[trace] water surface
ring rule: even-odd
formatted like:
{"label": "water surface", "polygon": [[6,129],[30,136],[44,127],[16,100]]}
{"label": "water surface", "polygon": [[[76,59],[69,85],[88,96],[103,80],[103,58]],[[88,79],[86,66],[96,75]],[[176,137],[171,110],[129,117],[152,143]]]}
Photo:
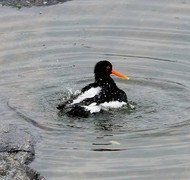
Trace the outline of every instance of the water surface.
{"label": "water surface", "polygon": [[[190,103],[190,84],[189,80],[190,74],[190,28],[189,19],[190,5],[189,1],[171,0],[149,1],[151,0],[133,1],[120,0],[116,1],[84,1],[76,0],[49,7],[40,7],[24,8],[20,10],[4,7],[0,11],[0,39],[1,43],[0,50],[0,107],[1,124],[15,124],[22,130],[29,131],[37,140],[36,149],[36,159],[29,165],[36,169],[48,179],[56,180],[71,179],[188,179],[190,175],[189,133],[190,121],[189,115]],[[93,68],[95,63],[103,59],[111,61],[115,69],[129,76],[130,82],[113,76],[118,86],[127,93],[129,101],[136,106],[135,110],[122,109],[117,111],[104,112],[86,119],[72,118],[58,114],[56,106],[64,97],[68,97],[70,91],[74,92],[93,81]]]}

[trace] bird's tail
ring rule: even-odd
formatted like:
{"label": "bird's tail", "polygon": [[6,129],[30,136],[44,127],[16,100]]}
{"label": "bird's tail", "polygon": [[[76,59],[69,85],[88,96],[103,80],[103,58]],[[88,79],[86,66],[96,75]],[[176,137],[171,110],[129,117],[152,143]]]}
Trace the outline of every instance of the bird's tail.
{"label": "bird's tail", "polygon": [[58,109],[62,111],[69,116],[76,117],[81,117],[86,118],[90,115],[90,111],[89,111],[84,107],[78,105],[66,106],[69,104],[61,104],[57,106],[57,110]]}
{"label": "bird's tail", "polygon": [[81,117],[86,118],[90,115],[90,111],[89,111],[84,107],[77,105],[75,105],[73,106],[66,111],[66,114],[73,117]]}

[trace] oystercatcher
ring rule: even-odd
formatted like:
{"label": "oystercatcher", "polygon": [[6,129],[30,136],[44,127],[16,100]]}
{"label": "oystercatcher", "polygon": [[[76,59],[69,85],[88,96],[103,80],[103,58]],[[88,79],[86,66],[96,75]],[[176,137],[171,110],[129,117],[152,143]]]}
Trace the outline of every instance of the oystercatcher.
{"label": "oystercatcher", "polygon": [[127,96],[125,92],[117,87],[116,83],[114,81],[109,75],[114,74],[118,76],[128,80],[129,78],[113,69],[112,70],[112,65],[109,61],[103,60],[104,61],[100,61],[96,64],[94,68],[95,82],[88,85],[83,88],[82,87],[81,93],[74,98],[68,100],[58,105],[57,109],[63,111],[68,115],[80,117],[87,117],[91,114],[99,112],[102,110],[106,110],[110,108],[119,108],[128,103]]}

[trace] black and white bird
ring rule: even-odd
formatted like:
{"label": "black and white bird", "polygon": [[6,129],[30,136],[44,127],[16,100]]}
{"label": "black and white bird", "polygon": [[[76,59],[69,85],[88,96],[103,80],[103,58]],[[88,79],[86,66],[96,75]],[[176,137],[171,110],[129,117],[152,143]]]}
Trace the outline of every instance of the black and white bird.
{"label": "black and white bird", "polygon": [[103,60],[104,61],[99,61],[95,66],[94,68],[95,82],[88,85],[83,88],[82,87],[81,93],[74,98],[75,99],[70,99],[66,101],[59,105],[58,105],[57,109],[63,111],[67,114],[72,116],[83,117],[87,117],[91,114],[99,112],[102,110],[106,110],[112,108],[120,108],[128,103],[127,96],[125,92],[117,87],[116,83],[114,81],[109,75],[114,74],[118,76],[128,80],[129,78],[113,69],[112,70],[112,65],[109,61]]}

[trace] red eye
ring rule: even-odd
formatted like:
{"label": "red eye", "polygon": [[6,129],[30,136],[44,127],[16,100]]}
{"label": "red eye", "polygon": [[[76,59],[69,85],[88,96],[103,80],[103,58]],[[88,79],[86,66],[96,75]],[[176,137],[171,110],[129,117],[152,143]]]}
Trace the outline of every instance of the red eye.
{"label": "red eye", "polygon": [[111,66],[106,66],[106,70],[107,68],[109,71],[110,67]]}

